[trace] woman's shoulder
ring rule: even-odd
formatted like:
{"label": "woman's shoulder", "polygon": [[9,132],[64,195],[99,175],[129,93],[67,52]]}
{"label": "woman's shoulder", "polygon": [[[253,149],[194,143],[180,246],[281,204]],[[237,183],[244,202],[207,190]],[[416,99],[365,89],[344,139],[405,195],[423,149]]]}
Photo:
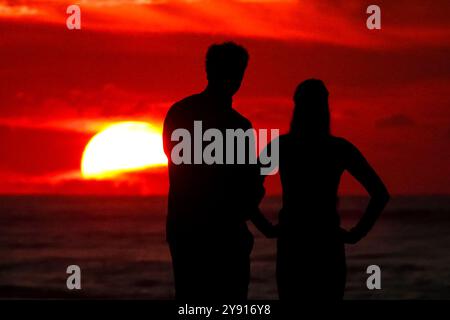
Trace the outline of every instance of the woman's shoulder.
{"label": "woman's shoulder", "polygon": [[332,143],[337,146],[339,147],[348,148],[353,146],[353,144],[345,138],[337,136],[332,136],[331,139]]}
{"label": "woman's shoulder", "polygon": [[352,143],[348,140],[342,137],[333,136],[332,138],[332,142],[333,144],[340,153],[346,155],[353,155],[359,152],[358,148]]}
{"label": "woman's shoulder", "polygon": [[[330,136],[329,139],[326,139],[319,142],[317,140],[315,143],[322,146],[328,144],[330,147],[335,148],[344,153],[350,152],[358,150],[355,145],[345,138],[337,136]],[[278,136],[277,138],[271,141],[271,144],[276,141],[279,145],[281,149],[283,145],[284,146],[289,147],[295,146],[302,145],[302,140],[300,140],[296,137],[291,134],[287,133]]]}

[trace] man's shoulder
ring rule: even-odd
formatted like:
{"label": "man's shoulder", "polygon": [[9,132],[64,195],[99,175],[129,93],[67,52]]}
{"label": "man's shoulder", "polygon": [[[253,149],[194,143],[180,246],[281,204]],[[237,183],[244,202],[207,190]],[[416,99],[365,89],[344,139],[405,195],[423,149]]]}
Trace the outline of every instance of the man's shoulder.
{"label": "man's shoulder", "polygon": [[276,142],[280,147],[280,149],[289,149],[291,146],[294,141],[295,143],[295,139],[288,133],[284,133],[286,134],[282,134],[275,138],[269,143],[272,144]]}
{"label": "man's shoulder", "polygon": [[167,115],[169,115],[179,113],[184,111],[191,106],[196,105],[201,99],[200,94],[193,94],[174,103],[169,109]]}
{"label": "man's shoulder", "polygon": [[252,124],[250,120],[249,120],[244,116],[234,109],[231,109],[231,117],[232,121],[236,124],[236,127],[244,129],[248,129],[252,128]]}

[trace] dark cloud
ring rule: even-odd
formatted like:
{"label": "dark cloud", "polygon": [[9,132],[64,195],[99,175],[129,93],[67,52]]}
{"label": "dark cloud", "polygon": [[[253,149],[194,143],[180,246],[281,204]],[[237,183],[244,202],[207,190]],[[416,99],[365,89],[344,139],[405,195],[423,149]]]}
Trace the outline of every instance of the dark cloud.
{"label": "dark cloud", "polygon": [[376,127],[381,128],[391,128],[406,127],[410,127],[415,125],[415,121],[411,118],[408,116],[404,114],[395,114],[384,118],[382,118],[376,121]]}
{"label": "dark cloud", "polygon": [[411,127],[416,125],[416,122],[410,117],[405,114],[399,113],[398,113],[387,117],[379,119],[375,122],[376,127],[381,128],[392,128],[407,127]]}

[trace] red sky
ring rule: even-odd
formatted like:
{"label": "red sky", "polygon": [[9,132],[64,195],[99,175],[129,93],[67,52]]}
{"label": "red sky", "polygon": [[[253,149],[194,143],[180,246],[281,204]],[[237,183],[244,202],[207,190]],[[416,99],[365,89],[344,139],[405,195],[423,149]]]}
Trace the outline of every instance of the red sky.
{"label": "red sky", "polygon": [[[72,32],[65,27],[67,1],[0,1],[0,193],[79,193],[134,194],[165,193],[167,189],[166,169],[151,170],[112,181],[86,181],[79,176],[80,160],[85,145],[103,124],[121,120],[144,120],[160,125],[169,105],[185,96],[202,90],[206,83],[203,64],[205,51],[211,43],[232,40],[246,46],[250,54],[250,64],[241,90],[234,99],[235,108],[250,119],[255,127],[287,129],[292,109],[291,98],[296,85],[308,77],[322,78],[329,89],[334,133],[347,138],[360,148],[384,179],[393,194],[450,194],[450,94],[450,44],[449,1],[376,1],[381,8],[382,30],[369,31],[366,27],[366,8],[372,1],[155,1],[112,0],[80,1],[82,30]],[[360,189],[346,181],[343,193],[360,193]],[[269,179],[269,193],[279,190]]]}

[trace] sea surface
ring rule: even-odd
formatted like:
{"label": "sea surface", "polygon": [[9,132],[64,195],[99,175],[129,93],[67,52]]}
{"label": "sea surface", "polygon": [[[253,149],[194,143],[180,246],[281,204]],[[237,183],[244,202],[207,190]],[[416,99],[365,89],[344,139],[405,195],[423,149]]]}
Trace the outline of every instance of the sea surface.
{"label": "sea surface", "polygon": [[[102,298],[125,299],[172,299],[174,295],[169,251],[165,241],[166,197],[103,197],[63,196],[1,196],[0,201],[0,298]],[[347,246],[348,279],[345,299],[450,299],[450,197],[445,196],[394,197],[371,234],[358,244]],[[274,240],[265,239],[251,226],[255,239],[255,245],[252,255],[252,274],[249,295],[250,299],[276,299],[275,266],[276,249]],[[362,197],[342,197],[340,204],[340,211],[343,227],[351,227],[363,211],[367,200]],[[81,290],[69,291],[66,286],[68,265],[78,265],[81,269]],[[367,267],[374,264],[381,268],[381,290],[369,290],[366,285]],[[271,197],[264,200],[262,210],[274,222],[280,207],[280,197]]]}

